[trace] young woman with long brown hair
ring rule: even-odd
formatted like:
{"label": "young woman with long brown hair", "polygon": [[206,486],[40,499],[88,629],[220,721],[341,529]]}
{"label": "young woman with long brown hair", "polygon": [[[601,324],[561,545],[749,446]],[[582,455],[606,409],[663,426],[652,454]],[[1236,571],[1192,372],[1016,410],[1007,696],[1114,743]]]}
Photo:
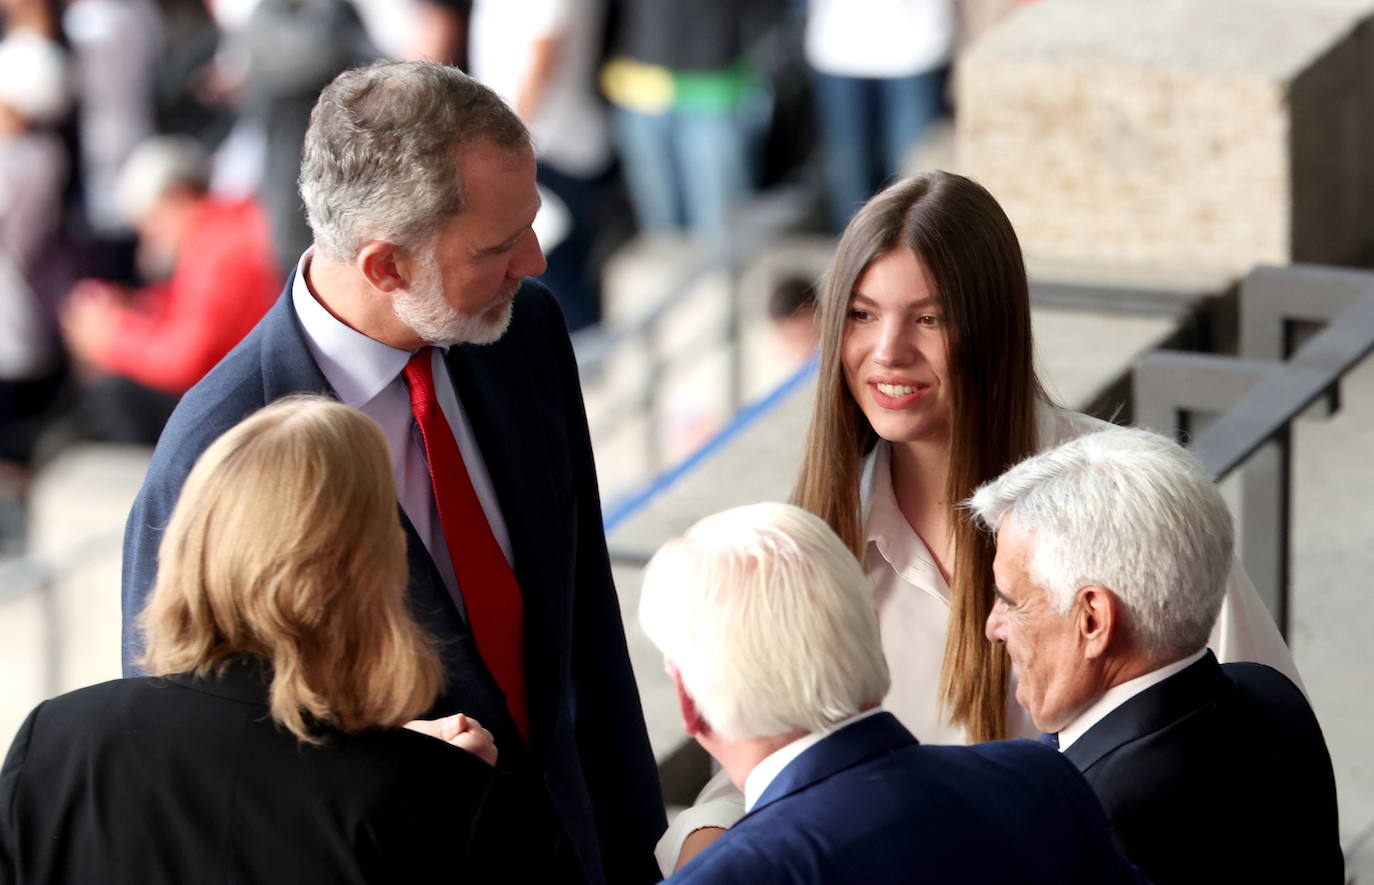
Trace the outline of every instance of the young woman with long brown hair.
{"label": "young woman with long brown hair", "polygon": [[[1028,455],[1102,426],[1100,421],[1055,407],[1041,388],[1034,366],[1028,285],[1019,243],[1003,210],[983,187],[963,176],[935,171],[899,182],[877,196],[859,212],[845,232],[828,276],[820,312],[821,362],[816,404],[794,497],[797,503],[825,518],[854,551],[874,581],[884,643],[895,681],[885,703],[926,742],[961,743],[1035,734],[1033,724],[1010,696],[1008,663],[1002,647],[988,643],[982,632],[991,604],[993,540],[967,520],[958,506],[973,490]],[[1241,569],[1236,569],[1211,645],[1223,660],[1259,660],[1298,678],[1289,652]]]}
{"label": "young woman with long brown hair", "polygon": [[[1054,406],[1035,374],[1028,285],[1020,248],[1009,220],[988,191],[964,176],[935,171],[897,182],[875,197],[849,222],[823,285],[819,314],[821,356],[816,401],[793,501],[825,519],[862,562],[872,581],[893,684],[883,704],[925,743],[962,743],[1035,735],[1034,725],[1012,698],[1010,665],[1002,647],[988,643],[982,631],[992,604],[994,541],[965,518],[959,506],[976,488],[1027,456],[1103,425],[1098,420]],[[1274,666],[1299,681],[1291,656],[1241,568],[1235,569],[1210,645],[1221,660],[1254,660]],[[718,826],[730,802],[714,782],[707,788],[720,804],[713,815],[703,803],[669,831],[677,845],[692,828]],[[678,853],[665,838],[659,858]]]}

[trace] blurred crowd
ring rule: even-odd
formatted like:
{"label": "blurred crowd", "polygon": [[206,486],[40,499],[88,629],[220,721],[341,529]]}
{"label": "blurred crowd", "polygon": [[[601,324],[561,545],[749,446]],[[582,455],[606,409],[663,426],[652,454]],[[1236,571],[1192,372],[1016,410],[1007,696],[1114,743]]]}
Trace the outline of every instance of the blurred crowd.
{"label": "blurred crowd", "polygon": [[0,499],[13,494],[29,470],[77,439],[152,444],[178,398],[246,334],[276,297],[311,238],[296,186],[302,140],[317,93],[338,71],[379,58],[428,58],[463,67],[505,97],[532,130],[543,206],[536,228],[550,263],[545,277],[573,330],[599,322],[601,264],[634,231],[678,233],[712,246],[727,237],[733,209],[759,189],[797,179],[820,182],[815,228],[838,233],[855,208],[896,173],[932,121],[948,111],[948,75],[959,46],[1017,0],[235,0],[0,0]]}

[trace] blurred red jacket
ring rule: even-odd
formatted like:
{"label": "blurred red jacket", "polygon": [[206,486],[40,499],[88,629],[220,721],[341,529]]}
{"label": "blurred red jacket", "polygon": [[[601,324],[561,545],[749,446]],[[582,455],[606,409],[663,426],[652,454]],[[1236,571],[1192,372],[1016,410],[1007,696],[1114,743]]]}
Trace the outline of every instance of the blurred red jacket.
{"label": "blurred red jacket", "polygon": [[139,289],[129,310],[124,312],[109,347],[100,357],[101,369],[169,393],[181,394],[191,387],[248,333],[280,294],[281,279],[273,264],[269,227],[265,216],[254,200],[227,202],[207,197],[198,208],[180,248],[173,273],[168,282]]}

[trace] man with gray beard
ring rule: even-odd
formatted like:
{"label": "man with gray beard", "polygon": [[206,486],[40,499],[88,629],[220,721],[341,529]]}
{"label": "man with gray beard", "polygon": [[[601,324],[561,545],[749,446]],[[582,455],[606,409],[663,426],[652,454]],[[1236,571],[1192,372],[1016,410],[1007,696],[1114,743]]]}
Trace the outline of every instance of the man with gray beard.
{"label": "man with gray beard", "polygon": [[439,643],[448,681],[432,715],[469,714],[492,732],[499,750],[498,766],[526,779],[539,800],[532,805],[531,833],[542,833],[540,808],[549,807],[551,828],[576,859],[570,879],[628,882],[657,880],[652,846],[664,827],[664,811],[610,574],[588,433],[573,354],[561,314],[548,290],[526,278],[542,273],[545,263],[532,224],[540,205],[528,132],[494,93],[457,70],[428,62],[383,63],[342,73],[323,91],[311,115],[299,183],[314,238],[278,302],[253,332],[183,398],[162,436],[126,529],[123,589],[125,670],[130,674],[140,645],[136,619],[155,576],[161,532],[194,459],[219,433],[265,403],[299,391],[328,393],[374,418],[387,436],[409,552],[411,606]]}

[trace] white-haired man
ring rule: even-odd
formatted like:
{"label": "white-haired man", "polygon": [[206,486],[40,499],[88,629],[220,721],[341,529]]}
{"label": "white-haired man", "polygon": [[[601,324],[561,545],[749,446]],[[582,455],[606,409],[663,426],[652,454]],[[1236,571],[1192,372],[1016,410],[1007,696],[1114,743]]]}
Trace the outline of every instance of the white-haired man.
{"label": "white-haired man", "polygon": [[879,703],[890,683],[869,584],[858,562],[822,520],[789,504],[758,504],[707,517],[657,553],[646,571],[640,607],[641,625],[663,654],[676,688],[686,731],[718,760],[745,796],[746,815],[669,881],[716,883],[871,883],[916,881],[1102,883],[1135,881],[1135,870],[1115,852],[1092,792],[1069,763],[1031,741],[994,742],[971,747],[923,746]]}
{"label": "white-haired man", "polygon": [[382,63],[342,73],[319,95],[306,136],[299,185],[315,239],[280,299],[248,337],[183,398],[164,432],[127,526],[123,583],[126,666],[139,645],[135,619],[154,577],[160,533],[193,460],[219,432],[266,403],[296,392],[326,392],[376,419],[387,436],[409,550],[409,592],[414,611],[440,643],[447,683],[433,713],[474,715],[496,737],[500,766],[528,778],[550,801],[581,868],[568,874],[594,883],[654,881],[653,843],[665,825],[661,795],[630,665],[604,541],[596,480],[575,362],[564,323],[550,292],[527,279],[546,267],[532,225],[539,206],[533,155],[524,125],[493,92],[456,69],[428,62]]}
{"label": "white-haired man", "polygon": [[1173,441],[1145,430],[1116,428],[1090,434],[1026,460],[976,491],[968,505],[998,541],[994,570],[997,600],[985,627],[989,640],[1005,644],[1013,663],[1017,700],[1095,787],[1123,849],[1153,882],[1341,882],[1342,878],[1332,766],[1318,724],[1303,694],[1286,676],[1264,665],[1247,663],[1220,664],[1205,646],[1232,565],[1233,528],[1226,504],[1193,458]]}

